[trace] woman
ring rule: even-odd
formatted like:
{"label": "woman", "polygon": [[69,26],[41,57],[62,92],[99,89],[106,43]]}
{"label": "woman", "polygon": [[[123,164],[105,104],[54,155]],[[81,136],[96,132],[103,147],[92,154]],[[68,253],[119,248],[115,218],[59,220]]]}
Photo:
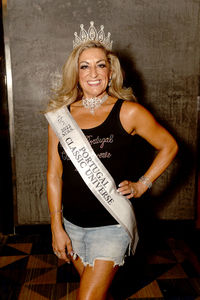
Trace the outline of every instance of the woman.
{"label": "woman", "polygon": [[[92,23],[88,33],[82,27],[82,33],[87,34],[86,39],[78,40],[76,34],[75,47],[64,66],[62,87],[58,91],[56,97],[49,102],[49,112],[63,106],[68,106],[72,116],[87,138],[96,154],[113,177],[117,186],[117,193],[126,199],[139,198],[166,169],[177,153],[177,145],[175,140],[163,127],[159,125],[151,114],[143,107],[136,102],[131,89],[123,89],[123,79],[119,59],[109,50],[108,38],[98,38],[97,42],[92,34],[93,41],[90,40],[91,26],[97,38],[97,33]],[[49,125],[48,160],[47,187],[49,208],[51,217],[52,243],[54,252],[59,258],[68,262],[72,261],[80,276],[80,287],[78,292],[77,299],[92,299],[98,300],[107,299],[110,285],[120,265],[123,265],[125,254],[131,242],[130,237],[125,230],[112,215],[98,200],[84,182],[62,147],[53,129]],[[146,172],[140,179],[136,179],[137,173],[129,162],[136,159],[132,153],[132,145],[137,134],[148,141],[157,151],[157,155]],[[64,218],[64,230],[62,222],[62,213]]]}

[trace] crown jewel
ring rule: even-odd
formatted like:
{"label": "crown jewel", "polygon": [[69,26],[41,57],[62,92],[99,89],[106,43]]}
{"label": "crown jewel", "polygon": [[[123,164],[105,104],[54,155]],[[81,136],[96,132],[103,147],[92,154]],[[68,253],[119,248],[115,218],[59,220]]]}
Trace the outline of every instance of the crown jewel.
{"label": "crown jewel", "polygon": [[88,32],[84,29],[84,25],[82,23],[80,26],[80,33],[79,37],[76,31],[74,34],[75,38],[73,42],[73,49],[80,45],[81,44],[88,41],[97,41],[101,43],[106,49],[111,50],[113,41],[109,40],[111,35],[109,31],[107,37],[105,35],[104,30],[104,26],[102,25],[101,24],[100,29],[97,33],[97,30],[94,25],[94,23],[92,20],[90,23],[90,28],[89,26]]}

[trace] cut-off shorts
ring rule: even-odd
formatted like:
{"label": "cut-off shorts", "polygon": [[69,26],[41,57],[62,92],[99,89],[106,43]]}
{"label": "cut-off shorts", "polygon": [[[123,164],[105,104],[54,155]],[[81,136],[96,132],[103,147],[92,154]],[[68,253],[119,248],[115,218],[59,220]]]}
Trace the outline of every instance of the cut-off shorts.
{"label": "cut-off shorts", "polygon": [[97,259],[109,261],[113,261],[114,263],[113,267],[119,265],[120,266],[124,264],[124,258],[128,247],[131,241],[131,239],[128,234],[122,226],[118,224],[105,226],[84,228],[73,224],[65,219],[64,220],[64,226],[66,231],[68,235],[71,240],[73,251],[75,254],[79,256],[85,266],[89,264],[90,266],[94,266],[95,260]]}

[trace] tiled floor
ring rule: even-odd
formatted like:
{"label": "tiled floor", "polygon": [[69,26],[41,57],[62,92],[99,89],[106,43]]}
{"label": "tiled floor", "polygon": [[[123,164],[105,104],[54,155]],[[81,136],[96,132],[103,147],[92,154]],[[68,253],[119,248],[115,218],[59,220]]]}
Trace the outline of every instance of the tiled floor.
{"label": "tiled floor", "polygon": [[[193,229],[185,227],[174,230],[170,226],[170,230],[158,231],[163,233],[154,232],[154,237],[147,235],[141,238],[136,255],[127,259],[125,264],[118,273],[112,285],[112,292],[116,299],[171,299],[175,300],[184,299],[200,299],[200,232]],[[73,267],[56,258],[51,249],[51,237],[48,229],[46,233],[36,234],[20,234],[0,237],[0,300],[44,300],[48,299],[57,300],[75,300],[79,279],[77,274]]]}

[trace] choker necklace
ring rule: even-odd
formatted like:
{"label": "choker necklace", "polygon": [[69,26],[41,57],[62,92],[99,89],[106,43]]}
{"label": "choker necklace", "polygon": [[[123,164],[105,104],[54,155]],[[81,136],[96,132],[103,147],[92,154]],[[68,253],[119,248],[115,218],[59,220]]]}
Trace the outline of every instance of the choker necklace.
{"label": "choker necklace", "polygon": [[96,109],[100,106],[107,100],[108,96],[108,95],[107,93],[104,97],[100,98],[96,97],[90,98],[84,98],[82,99],[82,103],[84,107],[89,109],[91,114],[94,114],[95,110]]}

